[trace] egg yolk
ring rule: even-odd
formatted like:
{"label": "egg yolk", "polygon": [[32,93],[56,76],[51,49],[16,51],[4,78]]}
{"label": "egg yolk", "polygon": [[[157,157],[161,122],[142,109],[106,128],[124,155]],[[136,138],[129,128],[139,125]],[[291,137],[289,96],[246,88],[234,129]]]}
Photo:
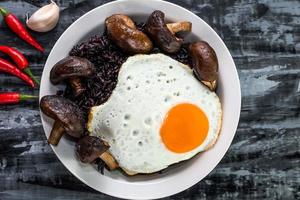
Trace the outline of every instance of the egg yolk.
{"label": "egg yolk", "polygon": [[160,132],[161,137],[163,142],[168,149],[173,152],[178,153],[182,153],[190,151],[202,144],[207,136],[209,127],[209,122],[207,117],[201,109],[195,105],[186,103],[182,103],[184,104],[179,104],[171,108],[167,114],[161,127]]}

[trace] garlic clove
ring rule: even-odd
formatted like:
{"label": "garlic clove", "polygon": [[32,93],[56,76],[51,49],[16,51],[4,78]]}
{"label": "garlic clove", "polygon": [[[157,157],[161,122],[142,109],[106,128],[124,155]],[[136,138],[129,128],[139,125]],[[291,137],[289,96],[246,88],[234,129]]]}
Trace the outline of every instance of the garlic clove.
{"label": "garlic clove", "polygon": [[51,1],[51,3],[42,7],[35,12],[26,22],[27,26],[31,29],[38,32],[46,32],[51,30],[57,25],[59,18],[59,8],[56,3],[52,0]]}

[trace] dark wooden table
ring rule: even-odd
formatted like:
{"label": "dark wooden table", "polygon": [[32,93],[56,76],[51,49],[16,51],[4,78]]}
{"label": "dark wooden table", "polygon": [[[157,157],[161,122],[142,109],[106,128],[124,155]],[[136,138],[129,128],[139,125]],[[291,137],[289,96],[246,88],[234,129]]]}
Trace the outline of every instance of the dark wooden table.
{"label": "dark wooden table", "polygon": [[[300,2],[296,0],[263,0],[253,1],[247,0],[241,1],[229,0],[225,1],[217,0],[208,1],[185,0],[171,1],[187,8],[198,15],[214,28],[224,41],[233,55],[239,73],[243,98],[241,116],[237,133],[229,150],[219,165],[203,180],[193,187],[168,199],[300,199],[300,60]],[[46,142],[40,119],[38,102],[7,106],[0,106],[0,200],[7,200],[28,199],[32,200],[57,199],[61,200],[72,199],[114,199],[91,189],[76,178],[62,165]],[[45,34],[34,34],[47,50],[43,56],[14,36],[0,18],[0,44],[10,45],[22,50],[29,59],[34,74],[41,76],[44,64],[48,54],[56,41],[65,29],[78,18],[88,11],[108,1],[100,0],[59,0],[61,11],[61,16],[59,24],[55,30]],[[45,4],[48,0],[2,0],[0,4],[13,12],[24,21],[26,12],[30,13]],[[32,90],[16,78],[8,75],[0,74],[0,91],[19,91],[24,93],[38,95],[38,89]]]}

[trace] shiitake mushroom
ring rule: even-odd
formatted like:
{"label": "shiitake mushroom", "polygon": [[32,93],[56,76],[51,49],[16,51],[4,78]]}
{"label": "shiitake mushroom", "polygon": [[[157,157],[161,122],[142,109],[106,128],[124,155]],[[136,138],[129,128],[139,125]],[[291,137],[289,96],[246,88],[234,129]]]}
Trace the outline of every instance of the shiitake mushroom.
{"label": "shiitake mushroom", "polygon": [[200,42],[195,42],[190,44],[189,47],[189,52],[191,60],[191,63],[194,73],[199,80],[204,84],[211,90],[213,91],[215,90],[217,86],[218,72],[218,61],[217,56],[214,50],[213,49],[207,42],[203,41],[198,41]]}
{"label": "shiitake mushroom", "polygon": [[107,18],[105,21],[106,26],[108,35],[111,40],[125,52],[129,54],[145,54],[151,52],[153,45],[151,41],[146,34],[141,31],[139,31],[136,27],[134,23],[128,16],[120,14],[116,14]]}
{"label": "shiitake mushroom", "polygon": [[55,95],[48,95],[41,98],[40,107],[43,113],[49,117],[55,120],[54,124],[51,131],[48,141],[51,144],[56,146],[59,142],[63,134],[66,133],[71,136],[75,138],[79,138],[83,135],[85,122],[83,113],[81,109],[73,102],[63,97]]}
{"label": "shiitake mushroom", "polygon": [[178,37],[176,37],[175,33],[183,31],[191,31],[191,26],[192,26],[190,22],[181,22],[166,24],[165,19],[165,15],[162,11],[156,10],[149,17],[146,23],[146,31],[160,49],[165,52],[171,54],[177,53],[180,49],[183,43],[183,39]]}
{"label": "shiitake mushroom", "polygon": [[76,147],[76,153],[81,162],[86,163],[90,163],[94,162],[97,158],[99,158],[104,161],[107,166],[108,166],[110,170],[113,170],[119,167],[117,163],[113,157],[107,150],[109,149],[109,145],[104,141],[97,137],[93,136],[84,136],[77,142]]}
{"label": "shiitake mushroom", "polygon": [[73,90],[73,92],[74,96],[78,96],[82,94],[85,90],[85,88],[82,84],[81,79],[84,78],[88,78],[92,76],[96,73],[96,70],[93,64],[87,59],[79,57],[73,56],[68,56],[55,64],[50,72],[50,80],[54,85],[58,84],[63,81],[67,80],[70,84],[70,85]]}

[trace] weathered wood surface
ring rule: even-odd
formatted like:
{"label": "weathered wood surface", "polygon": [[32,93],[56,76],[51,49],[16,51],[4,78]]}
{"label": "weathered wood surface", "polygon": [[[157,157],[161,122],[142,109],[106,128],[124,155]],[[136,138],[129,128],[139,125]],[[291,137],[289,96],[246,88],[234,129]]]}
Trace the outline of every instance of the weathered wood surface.
{"label": "weathered wood surface", "polygon": [[[229,0],[225,1],[217,0],[208,1],[184,0],[172,1],[193,11],[213,27],[225,42],[232,54],[236,63],[240,77],[243,98],[241,116],[239,127],[231,147],[222,161],[212,173],[194,187],[167,199],[300,199],[300,60],[300,2],[296,0],[260,0],[256,1],[244,0]],[[38,103],[25,103],[18,105],[0,107],[0,200],[35,199],[41,200],[46,199],[114,199],[91,189],[82,183],[71,174],[67,170],[58,160],[46,142],[39,115]],[[60,22],[57,28],[52,32],[38,35],[39,40],[46,48],[46,55],[41,55],[10,33],[4,23],[0,20],[0,44],[15,46],[22,50],[30,60],[30,65],[34,73],[40,76],[48,53],[61,34],[72,22],[91,9],[109,1],[97,0],[58,0],[62,9]],[[0,6],[5,6],[24,20],[26,12],[31,12],[45,4],[46,0],[12,0],[0,2]],[[38,89],[33,91],[16,78],[0,74],[0,91],[19,91],[30,94],[38,94]]]}

